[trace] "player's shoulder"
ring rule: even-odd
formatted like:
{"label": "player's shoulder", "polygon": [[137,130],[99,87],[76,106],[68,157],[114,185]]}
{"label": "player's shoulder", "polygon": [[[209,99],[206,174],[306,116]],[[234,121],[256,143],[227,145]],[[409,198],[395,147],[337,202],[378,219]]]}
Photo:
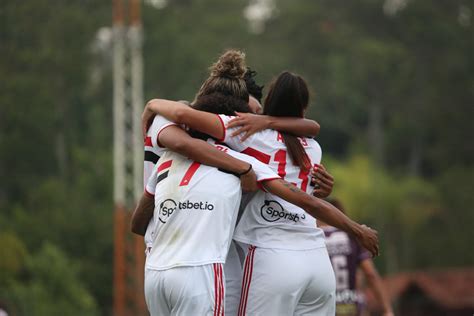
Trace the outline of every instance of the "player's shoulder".
{"label": "player's shoulder", "polygon": [[160,115],[157,114],[154,118],[152,123],[149,129],[148,130],[148,134],[152,134],[164,126],[168,124],[173,123],[164,117]]}
{"label": "player's shoulder", "polygon": [[308,154],[311,156],[312,160],[320,160],[322,155],[322,149],[320,145],[315,139],[307,137],[303,137],[305,138],[300,138],[302,142],[303,146]]}
{"label": "player's shoulder", "polygon": [[259,142],[262,144],[267,145],[271,144],[275,146],[278,146],[278,144],[284,144],[283,138],[281,134],[281,133],[276,130],[270,129],[264,129],[252,135],[255,142]]}
{"label": "player's shoulder", "polygon": [[233,116],[222,114],[217,114],[217,116],[221,121],[223,123],[224,127],[227,127],[227,123],[236,117],[237,116]]}
{"label": "player's shoulder", "polygon": [[309,137],[303,137],[302,140],[308,144],[308,146],[313,147],[313,148],[321,150],[321,147],[319,143],[315,138]]}

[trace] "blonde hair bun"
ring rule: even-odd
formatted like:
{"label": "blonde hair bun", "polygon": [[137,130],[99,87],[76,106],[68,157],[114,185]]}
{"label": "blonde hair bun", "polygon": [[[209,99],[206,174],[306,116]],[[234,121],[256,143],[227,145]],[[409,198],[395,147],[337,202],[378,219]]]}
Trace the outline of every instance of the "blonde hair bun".
{"label": "blonde hair bun", "polygon": [[219,58],[217,62],[213,64],[210,68],[211,76],[216,77],[226,77],[232,79],[243,79],[245,73],[247,69],[245,61],[245,53],[238,50],[231,49],[224,52]]}

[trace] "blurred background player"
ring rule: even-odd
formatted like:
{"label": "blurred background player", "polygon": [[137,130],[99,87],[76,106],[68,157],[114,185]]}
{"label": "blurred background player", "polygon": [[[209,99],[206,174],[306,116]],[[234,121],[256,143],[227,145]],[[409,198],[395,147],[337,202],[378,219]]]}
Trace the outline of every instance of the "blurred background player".
{"label": "blurred background player", "polygon": [[[356,240],[349,236],[346,232],[320,221],[318,221],[318,227],[322,228],[326,237],[326,245],[334,271],[336,279],[336,316],[360,316],[363,308],[363,298],[357,290],[357,272],[359,267],[376,297],[383,307],[383,316],[393,316],[394,314],[387,295],[382,285],[380,277],[374,265],[369,252],[358,244]],[[342,204],[339,200],[330,197],[326,200],[345,214]]]}

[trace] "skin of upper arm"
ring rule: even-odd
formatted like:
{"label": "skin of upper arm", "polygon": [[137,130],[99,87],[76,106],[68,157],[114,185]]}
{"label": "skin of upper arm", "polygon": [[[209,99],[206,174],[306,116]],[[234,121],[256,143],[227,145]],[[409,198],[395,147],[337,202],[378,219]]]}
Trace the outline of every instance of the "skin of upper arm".
{"label": "skin of upper arm", "polygon": [[181,115],[183,123],[187,126],[193,129],[201,132],[211,136],[218,139],[223,139],[225,131],[220,119],[216,114],[211,113],[192,109],[190,106],[188,109],[182,111]]}
{"label": "skin of upper arm", "polygon": [[147,105],[153,112],[158,113],[170,120],[180,124],[184,124],[191,128],[209,135],[218,139],[222,139],[224,135],[224,128],[216,114],[196,110],[191,107],[178,102],[160,99],[155,99],[150,101]]}
{"label": "skin of upper arm", "polygon": [[202,163],[233,172],[239,173],[246,170],[248,167],[248,163],[237,159],[230,156],[202,140],[193,138],[182,129],[175,125],[167,127],[160,132],[158,141],[165,147],[173,151],[191,159]]}
{"label": "skin of upper arm", "polygon": [[320,128],[320,124],[315,121],[307,119],[304,120],[308,122],[308,130],[306,135],[303,136],[315,137],[319,134]]}
{"label": "skin of upper arm", "polygon": [[158,142],[163,146],[167,148],[184,156],[187,156],[188,152],[192,149],[192,143],[194,139],[186,133],[183,129],[176,125],[172,125],[167,127],[161,131],[158,137]]}
{"label": "skin of upper arm", "polygon": [[308,119],[302,118],[296,118],[286,117],[282,118],[276,117],[271,117],[270,128],[289,133],[293,134],[297,136],[302,136],[313,137],[317,136],[320,130],[320,125],[316,121]]}

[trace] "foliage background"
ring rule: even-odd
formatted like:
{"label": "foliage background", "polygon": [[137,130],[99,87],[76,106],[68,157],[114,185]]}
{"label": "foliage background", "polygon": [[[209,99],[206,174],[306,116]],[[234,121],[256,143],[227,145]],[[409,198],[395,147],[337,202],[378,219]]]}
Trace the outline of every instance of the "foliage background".
{"label": "foliage background", "polygon": [[[323,161],[336,178],[335,195],[342,199],[350,215],[379,229],[383,255],[375,261],[382,274],[404,271],[474,266],[472,247],[474,152],[473,134],[474,78],[473,3],[467,0],[431,1],[424,0],[294,1],[274,0],[150,0],[143,2],[145,98],[191,99],[205,77],[207,67],[226,47],[246,50],[249,65],[259,72],[258,81],[266,84],[281,71],[287,69],[303,75],[311,86],[313,95],[309,116],[323,125],[319,140],[324,150]],[[0,302],[18,315],[111,315],[112,297],[112,130],[111,45],[110,41],[111,3],[106,1],[79,0],[63,1],[32,0],[26,1],[3,0],[0,4],[0,259]]]}

